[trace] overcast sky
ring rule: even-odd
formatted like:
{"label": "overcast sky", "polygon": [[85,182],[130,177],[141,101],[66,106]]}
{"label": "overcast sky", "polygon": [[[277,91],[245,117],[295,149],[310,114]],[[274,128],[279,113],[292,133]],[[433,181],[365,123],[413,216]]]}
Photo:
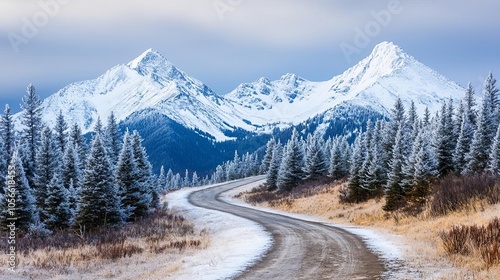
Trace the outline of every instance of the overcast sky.
{"label": "overcast sky", "polygon": [[500,78],[500,1],[423,0],[176,0],[0,0],[0,106],[6,103],[17,109],[28,83],[33,83],[43,98],[72,82],[96,78],[115,65],[128,62],[150,47],[156,49],[182,70],[205,83],[219,94],[225,94],[241,83],[254,81],[263,76],[276,80],[285,73],[294,73],[313,81],[326,80],[341,73],[369,54],[374,46],[383,41],[392,41],[425,64],[463,86],[470,82],[480,91],[482,80],[491,71]]}

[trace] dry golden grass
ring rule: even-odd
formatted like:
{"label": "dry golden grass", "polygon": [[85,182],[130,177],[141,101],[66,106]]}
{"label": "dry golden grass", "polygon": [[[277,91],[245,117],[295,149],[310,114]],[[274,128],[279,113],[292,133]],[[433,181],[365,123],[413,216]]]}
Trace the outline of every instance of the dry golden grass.
{"label": "dry golden grass", "polygon": [[[437,217],[430,216],[428,210],[416,216],[412,216],[399,213],[389,214],[382,210],[383,199],[376,200],[372,199],[362,204],[343,204],[339,202],[339,185],[316,187],[316,191],[305,196],[292,195],[269,202],[255,203],[258,205],[292,213],[316,216],[335,223],[350,225],[357,225],[371,228],[389,235],[394,234],[398,236],[405,254],[414,266],[418,268],[425,279],[437,277],[427,268],[432,265],[437,271],[441,266],[446,272],[439,279],[497,279],[500,274],[500,266],[488,267],[483,261],[479,252],[474,252],[468,257],[454,255],[450,257],[444,250],[439,233],[444,230],[448,230],[454,225],[483,225],[500,215],[500,205],[489,205],[485,203],[477,202],[476,210],[471,210],[455,212],[445,216]],[[241,197],[245,199],[255,194],[243,193]]]}
{"label": "dry golden grass", "polygon": [[[91,232],[85,241],[79,242],[65,234],[59,238],[69,243],[65,245],[56,246],[58,237],[54,237],[55,240],[47,241],[39,240],[27,242],[25,246],[33,248],[20,249],[17,256],[18,266],[15,273],[7,272],[7,255],[0,256],[0,279],[22,279],[26,278],[37,279],[70,279],[74,278],[91,279],[109,278],[138,279],[162,279],[178,270],[181,266],[178,262],[179,256],[183,254],[190,254],[194,251],[207,248],[210,242],[207,231],[195,232],[192,224],[173,213],[168,212],[154,217],[150,220],[116,230],[106,231],[96,239]],[[130,271],[128,266],[145,267],[149,268]],[[146,277],[126,277],[130,274],[150,275]]]}

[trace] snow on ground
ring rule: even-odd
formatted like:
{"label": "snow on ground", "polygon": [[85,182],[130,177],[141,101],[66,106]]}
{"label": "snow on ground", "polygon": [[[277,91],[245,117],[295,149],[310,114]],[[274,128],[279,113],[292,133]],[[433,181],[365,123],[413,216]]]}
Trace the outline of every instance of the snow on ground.
{"label": "snow on ground", "polygon": [[188,201],[188,197],[192,192],[215,186],[207,186],[209,187],[187,188],[167,194],[165,198],[168,203],[169,207],[175,210],[180,214],[195,224],[198,229],[205,229],[209,232],[210,244],[207,249],[198,251],[193,256],[188,256],[182,260],[182,268],[172,276],[172,279],[227,279],[233,277],[260,259],[270,246],[272,242],[271,235],[265,231],[263,227],[256,223],[233,215],[197,207],[191,205]]}
{"label": "snow on ground", "polygon": [[263,183],[258,181],[255,183],[231,190],[222,194],[221,199],[226,202],[231,204],[254,209],[261,211],[289,217],[305,221],[321,223],[325,225],[342,229],[347,231],[362,238],[369,249],[378,255],[386,264],[388,271],[383,274],[384,278],[397,279],[421,279],[420,275],[416,268],[409,264],[401,250],[402,243],[399,239],[397,235],[386,232],[354,226],[339,224],[328,222],[318,217],[289,213],[277,210],[255,206],[245,203],[233,197],[241,192],[249,190]]}

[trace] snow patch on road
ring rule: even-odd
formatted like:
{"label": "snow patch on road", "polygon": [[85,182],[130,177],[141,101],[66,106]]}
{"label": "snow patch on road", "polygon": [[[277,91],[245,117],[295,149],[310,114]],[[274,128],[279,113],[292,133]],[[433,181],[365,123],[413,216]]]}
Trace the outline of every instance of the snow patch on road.
{"label": "snow patch on road", "polygon": [[188,201],[189,195],[193,192],[204,189],[217,186],[218,185],[194,188],[187,188],[167,194],[164,199],[168,202],[169,208],[175,210],[181,215],[195,224],[199,228],[208,230],[210,238],[210,244],[208,248],[200,251],[182,261],[182,269],[175,274],[172,279],[228,279],[234,277],[259,260],[265,254],[272,244],[272,237],[262,226],[254,222],[229,214],[202,208],[191,205]]}

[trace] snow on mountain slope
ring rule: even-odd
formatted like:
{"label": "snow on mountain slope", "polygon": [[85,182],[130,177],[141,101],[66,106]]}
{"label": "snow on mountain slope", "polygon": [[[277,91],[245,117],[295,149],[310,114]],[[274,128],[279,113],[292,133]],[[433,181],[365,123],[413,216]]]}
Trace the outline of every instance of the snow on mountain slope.
{"label": "snow on mountain slope", "polygon": [[[151,48],[127,64],[117,65],[96,79],[71,84],[43,101],[43,119],[50,125],[54,125],[57,114],[61,109],[69,124],[78,123],[85,132],[91,132],[99,116],[104,123],[112,111],[120,122],[134,113],[146,110],[155,110],[189,129],[196,129],[212,136],[218,141],[233,139],[227,132],[239,129],[255,132],[268,132],[277,127],[288,127],[305,121],[316,116],[322,116],[325,121],[334,118],[338,108],[362,107],[387,116],[399,95],[407,107],[413,99],[420,114],[428,106],[431,111],[437,111],[444,100],[461,98],[466,90],[424,65],[392,43],[384,42],[375,47],[369,56],[342,74],[327,81],[313,82],[292,74],[287,74],[274,82],[263,77],[254,83],[242,84],[225,96],[219,96],[200,81],[191,77],[171,64],[166,58]],[[140,118],[141,114],[134,114]]]}
{"label": "snow on mountain slope", "polygon": [[418,61],[393,43],[383,42],[375,47],[372,53],[366,58],[342,74],[324,82],[313,82],[291,74],[286,74],[276,81],[270,81],[264,77],[253,83],[241,85],[224,97],[237,104],[243,117],[254,124],[263,126],[279,122],[283,125],[297,124],[317,115],[325,113],[340,105],[352,105],[370,108],[387,116],[399,95],[407,107],[413,99],[419,113],[422,115],[427,105],[431,111],[437,111],[442,102],[450,98],[461,98],[464,94],[464,89]]}
{"label": "snow on mountain slope", "polygon": [[156,51],[149,49],[128,64],[117,65],[95,80],[78,82],[70,85],[43,101],[43,118],[49,125],[53,125],[61,109],[69,124],[78,123],[85,132],[91,131],[99,116],[104,123],[108,117],[113,111],[118,120],[123,120],[133,113],[147,109],[154,109],[185,126],[194,129],[198,129],[211,135],[220,141],[230,139],[224,135],[223,130],[234,130],[233,126],[252,129],[240,119],[234,111],[232,104],[217,95],[209,88],[201,82],[189,76],[174,66]]}

